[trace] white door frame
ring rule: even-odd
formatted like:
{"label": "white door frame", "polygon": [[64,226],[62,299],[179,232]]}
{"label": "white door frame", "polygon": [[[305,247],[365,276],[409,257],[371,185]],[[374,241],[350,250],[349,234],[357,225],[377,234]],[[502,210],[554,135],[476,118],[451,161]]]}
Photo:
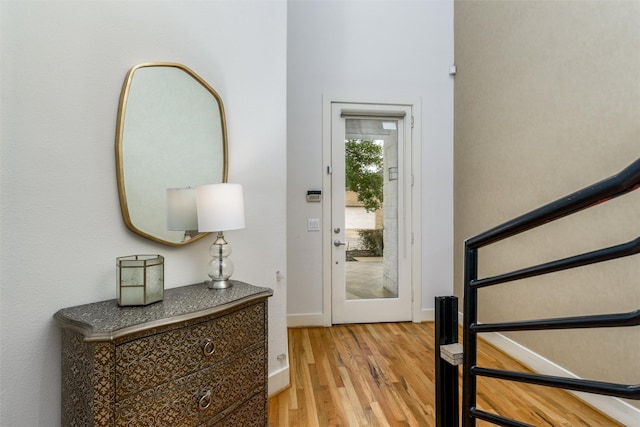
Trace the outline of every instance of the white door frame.
{"label": "white door frame", "polygon": [[420,108],[421,104],[419,99],[376,98],[351,96],[339,96],[323,95],[323,102],[323,187],[322,226],[323,282],[323,326],[332,326],[332,294],[331,271],[332,247],[326,243],[332,240],[331,219],[331,176],[327,168],[331,165],[331,107],[332,103],[362,104],[365,110],[367,104],[407,106],[413,111],[412,118],[405,118],[413,121],[411,140],[411,169],[413,177],[413,185],[411,191],[411,218],[413,242],[411,246],[411,266],[412,318],[414,322],[420,321],[422,293],[421,278],[421,201],[421,133],[420,124],[421,112]]}

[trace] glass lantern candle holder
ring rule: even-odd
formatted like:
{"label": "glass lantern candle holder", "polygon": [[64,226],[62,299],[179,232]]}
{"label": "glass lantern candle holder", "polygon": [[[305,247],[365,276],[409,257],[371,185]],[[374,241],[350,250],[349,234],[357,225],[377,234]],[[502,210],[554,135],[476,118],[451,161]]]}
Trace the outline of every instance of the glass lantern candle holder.
{"label": "glass lantern candle holder", "polygon": [[146,305],[157,302],[162,300],[164,295],[164,258],[159,255],[134,255],[117,258],[117,301],[120,306],[135,306]]}

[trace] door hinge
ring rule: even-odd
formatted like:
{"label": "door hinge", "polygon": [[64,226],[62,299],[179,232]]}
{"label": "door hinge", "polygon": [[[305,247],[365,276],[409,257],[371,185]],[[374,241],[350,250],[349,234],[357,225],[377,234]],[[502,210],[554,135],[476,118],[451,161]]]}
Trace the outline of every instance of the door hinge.
{"label": "door hinge", "polygon": [[411,244],[414,244],[414,234],[415,233],[411,232]]}
{"label": "door hinge", "polygon": [[332,166],[327,166],[326,171],[327,169],[327,174],[332,174]]}
{"label": "door hinge", "polygon": [[414,126],[414,117],[412,114],[411,119],[411,127],[413,130]]}
{"label": "door hinge", "polygon": [[414,185],[414,176],[412,173],[411,178],[411,187],[415,186]]}

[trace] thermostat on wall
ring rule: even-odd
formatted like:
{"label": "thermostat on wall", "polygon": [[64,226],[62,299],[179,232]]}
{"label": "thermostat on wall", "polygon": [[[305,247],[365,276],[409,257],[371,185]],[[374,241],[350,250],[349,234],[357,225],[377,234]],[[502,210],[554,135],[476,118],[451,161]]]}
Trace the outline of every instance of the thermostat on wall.
{"label": "thermostat on wall", "polygon": [[319,190],[308,190],[306,196],[307,202],[320,202],[321,200],[321,191]]}

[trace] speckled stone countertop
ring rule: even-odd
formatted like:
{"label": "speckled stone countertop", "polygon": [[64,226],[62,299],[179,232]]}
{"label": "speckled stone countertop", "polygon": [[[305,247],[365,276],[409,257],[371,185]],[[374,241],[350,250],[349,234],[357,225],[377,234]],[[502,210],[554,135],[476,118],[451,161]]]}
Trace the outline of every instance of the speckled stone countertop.
{"label": "speckled stone countertop", "polygon": [[208,289],[206,284],[202,283],[181,287],[166,289],[162,301],[146,306],[136,306],[120,307],[115,299],[72,307],[61,309],[54,316],[60,327],[72,329],[85,335],[85,341],[108,341],[137,330],[143,330],[211,314],[240,303],[273,295],[273,290],[269,288],[258,287],[237,281],[232,281],[233,287],[226,289]]}

